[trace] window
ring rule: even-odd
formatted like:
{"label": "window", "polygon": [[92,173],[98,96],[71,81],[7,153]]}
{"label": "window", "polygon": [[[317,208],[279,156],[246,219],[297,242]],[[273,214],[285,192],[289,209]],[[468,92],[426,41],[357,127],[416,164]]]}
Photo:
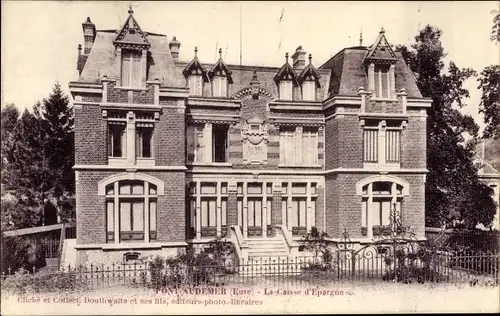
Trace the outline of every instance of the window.
{"label": "window", "polygon": [[212,85],[213,90],[212,93],[213,97],[227,97],[227,87],[228,83],[227,82],[227,78],[222,76],[217,76],[213,78]]}
{"label": "window", "polygon": [[374,235],[379,235],[390,229],[390,225],[394,222],[395,217],[400,217],[401,215],[403,195],[402,193],[403,189],[401,185],[390,182],[375,182],[365,185],[362,189],[362,226],[361,228],[362,236],[372,237]]}
{"label": "window", "polygon": [[[190,223],[191,233],[190,231],[191,238],[198,237],[213,237],[217,236],[218,232],[222,233],[227,231],[227,206],[228,182],[203,182],[197,183],[192,181],[189,185],[189,192],[188,201],[190,201],[189,212]],[[199,192],[195,189],[199,184]],[[220,226],[218,226],[220,221]]]}
{"label": "window", "polygon": [[318,128],[310,128],[308,127],[304,128],[300,127],[284,127],[280,128],[280,164],[297,165],[318,165]]}
{"label": "window", "polygon": [[307,80],[309,81],[304,81],[302,84],[302,93],[303,101],[316,101],[316,82],[311,80]]}
{"label": "window", "polygon": [[284,80],[279,82],[279,96],[280,100],[293,100],[293,86],[292,81],[288,80]]}
{"label": "window", "polygon": [[214,125],[212,132],[212,148],[213,152],[212,156],[213,158],[213,162],[227,162],[228,160],[227,154],[228,140],[227,136],[228,132],[228,125]]}
{"label": "window", "polygon": [[136,127],[136,156],[139,158],[149,158],[153,157],[153,143],[152,139],[153,135],[153,128],[152,124],[148,125],[143,124],[143,125],[138,124]]}
{"label": "window", "polygon": [[[123,180],[116,183],[109,184],[106,188],[106,192],[107,242],[115,241],[116,232],[120,241],[147,241],[145,232],[149,230],[149,240],[156,240],[157,214],[157,189],[155,185],[141,181],[135,181]],[[144,189],[148,186],[148,190]]]}
{"label": "window", "polygon": [[119,122],[113,122],[113,124],[108,124],[108,157],[125,157],[126,151],[125,131],[126,127],[125,123],[117,124]]}
{"label": "window", "polygon": [[306,234],[308,229],[313,226],[315,219],[317,192],[317,183],[310,183],[310,185],[305,182],[297,182],[293,183],[282,183],[282,218],[283,222],[292,233],[292,235],[302,235]]}
{"label": "window", "polygon": [[188,85],[190,89],[190,95],[198,96],[202,96],[203,94],[203,79],[201,75],[190,75],[188,79]]}
{"label": "window", "polygon": [[380,98],[389,98],[389,78],[389,66],[381,65],[376,65],[375,68],[374,79],[374,83],[375,97]]}
{"label": "window", "polygon": [[141,68],[142,52],[137,50],[127,50],[122,50],[121,73],[121,85],[125,87],[140,87],[142,84],[142,70]]}
{"label": "window", "polygon": [[[384,121],[368,120],[365,125],[363,132],[363,162],[386,164],[384,163],[399,163],[401,152],[400,148],[401,144],[401,139],[402,121]],[[382,152],[379,149],[379,143],[384,145]]]}

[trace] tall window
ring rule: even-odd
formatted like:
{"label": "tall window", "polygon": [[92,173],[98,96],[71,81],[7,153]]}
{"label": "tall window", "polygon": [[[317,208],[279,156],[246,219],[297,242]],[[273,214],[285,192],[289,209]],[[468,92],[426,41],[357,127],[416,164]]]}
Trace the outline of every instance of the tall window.
{"label": "tall window", "polygon": [[203,79],[201,75],[192,75],[188,77],[188,85],[190,89],[190,95],[197,96],[202,96],[203,94]]}
{"label": "tall window", "polygon": [[293,84],[291,80],[283,80],[279,82],[279,96],[280,100],[293,100]]}
{"label": "tall window", "polygon": [[153,155],[153,140],[152,142],[153,134],[153,128],[152,124],[137,124],[136,129],[136,153],[137,157],[142,158],[151,158]]}
{"label": "tall window", "polygon": [[211,94],[215,97],[227,97],[227,84],[228,86],[227,78],[222,76],[216,76],[213,78],[212,85],[213,93]]}
{"label": "tall window", "polygon": [[188,160],[195,162],[203,162],[207,163],[214,162],[228,162],[228,125],[222,124],[201,123],[188,126],[187,129],[187,146]]}
{"label": "tall window", "polygon": [[140,87],[142,84],[142,67],[141,69],[142,52],[137,50],[127,50],[122,50],[121,71],[121,85],[125,87]]}
{"label": "tall window", "polygon": [[125,131],[126,125],[123,123],[113,122],[113,124],[108,124],[108,157],[126,157],[126,143],[125,138],[126,140]]}
{"label": "tall window", "polygon": [[107,242],[115,242],[116,231],[118,234],[119,241],[144,241],[146,232],[149,228],[149,240],[156,240],[157,214],[157,187],[153,184],[142,181],[136,181],[125,180],[110,184],[106,188]]}
{"label": "tall window", "polygon": [[[199,216],[200,224],[200,229],[199,233],[201,237],[213,237],[217,235],[217,229],[218,221],[220,221],[220,229],[221,233],[227,231],[227,202],[228,186],[227,182],[218,183],[216,182],[203,182],[199,183],[199,192],[197,192],[197,182],[192,182],[189,187],[190,215],[190,225],[193,237],[197,235],[197,216]],[[197,201],[199,201],[199,207],[197,210]]]}
{"label": "tall window", "polygon": [[396,217],[401,217],[403,194],[403,188],[401,185],[391,182],[374,182],[364,186],[362,194],[363,195],[362,202],[362,236],[366,236],[370,237],[374,235],[378,235],[391,228],[390,227],[391,221],[394,217],[391,220],[391,214]]}
{"label": "tall window", "polygon": [[375,68],[374,79],[374,83],[375,97],[380,98],[389,98],[389,92],[388,88],[389,82],[388,77],[389,79],[389,66],[383,65],[376,65]]}
{"label": "tall window", "polygon": [[[374,120],[367,120],[364,127],[363,134],[363,161],[371,163],[399,163],[401,154],[401,138],[402,122],[395,120],[382,121]],[[379,150],[380,144],[383,144],[383,149]]]}
{"label": "tall window", "polygon": [[280,127],[280,164],[299,165],[318,165],[318,128],[312,127],[304,127],[299,126],[295,127]]}
{"label": "tall window", "polygon": [[302,92],[303,100],[306,101],[315,101],[316,99],[316,82],[312,80],[307,80],[302,83]]}

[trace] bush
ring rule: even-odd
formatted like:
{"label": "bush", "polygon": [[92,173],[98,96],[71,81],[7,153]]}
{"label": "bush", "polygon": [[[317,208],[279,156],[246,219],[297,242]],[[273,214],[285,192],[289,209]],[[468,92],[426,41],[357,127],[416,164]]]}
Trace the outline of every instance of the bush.
{"label": "bush", "polygon": [[21,238],[17,237],[6,237],[2,236],[1,241],[1,272],[4,274],[12,274],[22,268],[26,270],[30,268],[29,257],[29,252],[30,246],[25,243]]}
{"label": "bush", "polygon": [[40,293],[63,292],[70,292],[85,289],[85,285],[78,281],[76,272],[40,272],[35,274],[31,274],[25,269],[21,268],[13,275],[6,278],[2,283],[2,290],[12,294]]}

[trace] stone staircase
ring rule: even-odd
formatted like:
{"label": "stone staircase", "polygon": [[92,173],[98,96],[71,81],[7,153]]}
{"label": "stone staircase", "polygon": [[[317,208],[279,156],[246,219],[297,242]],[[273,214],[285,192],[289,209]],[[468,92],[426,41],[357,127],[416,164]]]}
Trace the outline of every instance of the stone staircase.
{"label": "stone staircase", "polygon": [[290,253],[288,247],[285,242],[281,239],[277,238],[262,238],[258,239],[256,238],[254,239],[246,239],[245,241],[248,246],[248,260],[256,260],[260,259],[271,260],[275,260],[279,258],[284,259],[288,257]]}
{"label": "stone staircase", "polygon": [[76,239],[65,239],[63,242],[59,267],[59,270],[62,270],[67,271],[68,267],[69,266],[73,268],[76,266],[76,248],[75,250],[76,243]]}

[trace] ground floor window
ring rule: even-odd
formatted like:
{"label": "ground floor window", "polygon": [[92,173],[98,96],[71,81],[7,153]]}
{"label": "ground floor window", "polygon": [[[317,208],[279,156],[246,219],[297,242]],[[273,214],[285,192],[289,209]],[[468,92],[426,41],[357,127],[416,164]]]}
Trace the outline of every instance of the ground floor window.
{"label": "ground floor window", "polygon": [[156,240],[157,234],[157,187],[153,184],[143,181],[137,181],[121,180],[106,186],[106,203],[107,231],[106,238],[108,242],[118,242],[147,241]]}

